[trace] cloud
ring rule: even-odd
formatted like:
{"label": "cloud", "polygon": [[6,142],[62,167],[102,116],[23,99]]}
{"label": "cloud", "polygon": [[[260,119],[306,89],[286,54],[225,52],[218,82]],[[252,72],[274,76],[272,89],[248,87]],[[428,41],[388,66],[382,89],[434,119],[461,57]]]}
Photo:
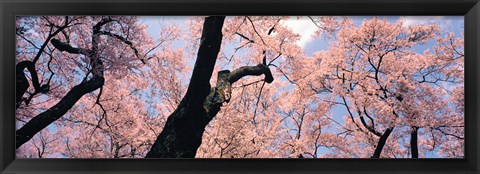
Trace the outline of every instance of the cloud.
{"label": "cloud", "polygon": [[446,31],[450,32],[450,31],[454,32],[458,34],[462,32],[463,32],[464,26],[464,17],[462,16],[410,16],[406,17],[402,17],[405,21],[403,25],[404,26],[416,25],[423,24],[437,24],[440,28],[441,31]]}
{"label": "cloud", "polygon": [[438,23],[445,19],[445,16],[405,16],[407,17],[402,17],[405,21],[403,25],[406,26],[414,25],[425,24]]}
{"label": "cloud", "polygon": [[300,35],[300,39],[297,43],[301,48],[305,48],[308,43],[314,40],[314,37],[311,36],[316,32],[317,28],[313,23],[308,17],[302,17],[298,19],[296,18],[298,17],[289,17],[289,19],[284,22],[284,25],[291,29],[295,33]]}

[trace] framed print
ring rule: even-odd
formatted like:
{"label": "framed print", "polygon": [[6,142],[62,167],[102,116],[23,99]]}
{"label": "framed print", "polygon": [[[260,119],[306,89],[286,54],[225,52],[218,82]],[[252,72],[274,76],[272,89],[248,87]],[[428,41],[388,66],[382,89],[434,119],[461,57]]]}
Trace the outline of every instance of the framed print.
{"label": "framed print", "polygon": [[2,173],[244,173],[423,173],[479,173],[478,147],[478,82],[479,6],[478,1],[367,1],[320,1],[232,2],[212,1],[200,2],[186,1],[103,1],[99,2],[67,1],[20,1],[2,1],[1,55],[1,149],[0,168]]}

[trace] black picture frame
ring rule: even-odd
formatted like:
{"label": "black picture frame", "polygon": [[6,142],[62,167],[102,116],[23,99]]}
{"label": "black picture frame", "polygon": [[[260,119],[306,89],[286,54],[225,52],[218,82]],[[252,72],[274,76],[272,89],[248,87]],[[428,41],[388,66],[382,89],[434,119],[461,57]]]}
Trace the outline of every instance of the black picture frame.
{"label": "black picture frame", "polygon": [[[1,15],[0,28],[0,114],[0,173],[135,173],[459,173],[468,174],[479,173],[480,169],[479,120],[479,102],[478,86],[480,75],[478,70],[480,54],[480,5],[479,0],[315,0],[229,0],[207,0],[201,1],[189,0],[34,0],[0,0],[0,11]],[[15,15],[465,15],[465,154],[465,159],[15,159],[15,98],[15,68],[14,64],[15,36]]]}

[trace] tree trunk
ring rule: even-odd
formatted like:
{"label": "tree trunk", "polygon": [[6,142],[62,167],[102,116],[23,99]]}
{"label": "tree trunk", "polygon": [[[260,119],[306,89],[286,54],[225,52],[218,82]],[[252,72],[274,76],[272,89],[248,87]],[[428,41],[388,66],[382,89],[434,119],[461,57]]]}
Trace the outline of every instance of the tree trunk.
{"label": "tree trunk", "polygon": [[376,148],[372,157],[370,158],[380,158],[380,155],[382,151],[387,139],[393,130],[394,127],[390,128],[387,128],[380,138],[377,144]]}
{"label": "tree trunk", "polygon": [[254,75],[252,76],[265,75],[265,82],[270,83],[274,80],[269,68],[264,64],[259,64],[256,66],[247,66],[241,67],[231,72],[228,70],[219,71],[217,81],[216,87],[211,88],[209,83],[221,44],[223,23],[225,17],[207,17],[204,22],[200,45],[195,65],[190,83],[186,94],[175,111],[168,118],[164,128],[145,157],[146,158],[194,158],[197,150],[201,143],[204,129],[220,110],[223,103],[229,102],[231,94],[231,85],[238,80],[245,76]]}
{"label": "tree trunk", "polygon": [[200,45],[189,86],[186,94],[176,109],[168,118],[163,130],[157,138],[152,146],[151,150],[147,153],[146,158],[180,158],[178,157],[190,158],[194,157],[197,149],[201,143],[201,138],[205,127],[211,119],[202,105],[210,91],[210,83],[209,83],[220,48],[222,37],[222,29],[225,16],[218,16],[216,17],[207,17],[204,22]]}
{"label": "tree trunk", "polygon": [[412,127],[411,138],[410,144],[411,148],[412,158],[418,158],[418,145],[417,141],[418,137],[418,128],[416,127]]}

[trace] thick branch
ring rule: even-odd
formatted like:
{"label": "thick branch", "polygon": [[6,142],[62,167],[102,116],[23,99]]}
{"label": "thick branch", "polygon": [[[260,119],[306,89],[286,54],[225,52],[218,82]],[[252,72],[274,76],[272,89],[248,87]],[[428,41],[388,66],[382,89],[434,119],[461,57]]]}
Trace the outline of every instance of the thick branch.
{"label": "thick branch", "polygon": [[34,135],[64,115],[67,111],[73,107],[73,106],[82,96],[99,88],[104,84],[104,77],[94,76],[93,78],[72,88],[58,103],[49,109],[33,118],[21,128],[16,131],[16,148],[18,148],[26,142],[30,140]]}
{"label": "thick branch", "polygon": [[35,65],[33,62],[29,61],[22,61],[16,65],[16,101],[17,109],[21,102],[24,94],[28,89],[29,85],[28,80],[25,75],[24,70],[26,68],[27,68],[31,75],[31,77],[32,83],[36,91],[40,89],[40,85],[37,74],[36,70]]}
{"label": "thick branch", "polygon": [[66,43],[62,42],[57,39],[52,39],[51,41],[52,45],[60,51],[65,51],[72,54],[82,54],[86,56],[90,56],[89,55],[91,51],[90,51],[86,49],[81,48],[77,48],[73,47]]}
{"label": "thick branch", "polygon": [[[35,64],[39,59],[42,53],[45,52],[45,48],[47,48],[48,42],[55,36],[60,32],[64,32],[65,28],[69,27],[70,21],[66,15],[64,24],[61,26],[54,26],[58,28],[55,32],[51,33],[54,25],[47,19],[49,18],[44,17],[49,23],[50,28],[50,32],[48,36],[40,48],[39,48],[31,41],[27,39],[22,35],[22,31],[19,33],[17,29],[17,34],[28,42],[32,44],[35,48],[39,49],[39,50],[33,60],[33,65],[28,65],[27,67],[31,74],[32,78],[32,82],[34,85],[35,91],[30,97],[30,99],[35,95],[40,92],[40,93],[44,93],[49,91],[49,86],[48,85],[50,81],[47,84],[40,87],[38,81],[35,68]],[[18,108],[24,94],[29,87],[28,82],[23,72],[25,67],[19,63],[16,68],[17,72],[16,76],[17,78],[17,88],[16,99],[17,97],[16,103],[16,107]]]}
{"label": "thick branch", "polygon": [[243,77],[251,75],[252,76],[258,76],[264,74],[265,76],[265,82],[269,83],[273,82],[274,79],[272,74],[270,70],[266,65],[262,64],[258,64],[257,66],[244,66],[237,69],[230,73],[229,78],[228,76],[228,81],[233,84],[233,83],[237,81]]}
{"label": "thick branch", "polygon": [[209,117],[213,118],[218,112],[223,103],[230,101],[232,84],[242,78],[246,76],[258,76],[264,74],[265,76],[264,82],[270,83],[273,81],[273,77],[269,68],[263,64],[259,64],[256,66],[244,66],[237,69],[232,72],[228,70],[223,70],[218,72],[217,83],[216,87],[212,88],[209,95],[204,103],[204,107],[208,113]]}
{"label": "thick branch", "polygon": [[[40,86],[40,84],[38,76],[36,70],[35,63],[34,63],[30,61],[22,61],[16,65],[16,108],[18,108],[23,100],[24,101],[27,106],[31,98],[35,95],[39,93],[45,93],[49,91],[49,85],[48,83],[44,85]],[[30,85],[29,84],[25,74],[24,71],[25,67],[30,72],[31,78],[32,83],[34,87],[34,91],[31,95],[29,99],[25,100],[22,98],[25,93]]]}
{"label": "thick branch", "polygon": [[[21,128],[16,131],[16,147],[17,149],[26,142],[30,140],[33,136],[52,123],[63,116],[67,111],[71,109],[76,102],[84,95],[97,89],[103,86],[104,82],[103,71],[98,72],[94,72],[93,77],[89,80],[81,83],[73,87],[59,102],[49,109],[41,113],[33,118],[29,121]],[[52,43],[57,49],[69,52],[81,54],[85,54],[87,53],[79,49],[74,48],[69,45],[58,40],[54,39]],[[102,61],[96,58],[95,52],[92,51],[91,57],[92,61],[92,68],[94,69],[102,65]],[[91,42],[95,43],[95,39]],[[96,46],[95,44],[92,46]]]}
{"label": "thick branch", "polygon": [[94,34],[98,34],[98,30],[99,31],[101,27],[110,22],[114,21],[113,18],[111,18],[110,16],[106,18],[102,18],[101,21],[100,21],[92,28],[94,32]]}

